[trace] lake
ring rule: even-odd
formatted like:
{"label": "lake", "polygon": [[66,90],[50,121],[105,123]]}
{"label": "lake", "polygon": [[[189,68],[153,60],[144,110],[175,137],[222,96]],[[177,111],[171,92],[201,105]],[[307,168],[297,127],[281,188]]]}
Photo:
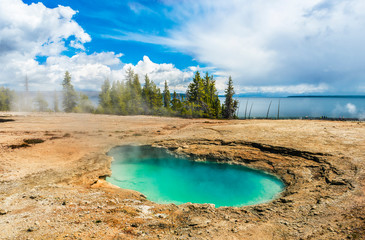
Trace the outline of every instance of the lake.
{"label": "lake", "polygon": [[[365,97],[295,97],[273,98],[256,98],[252,97],[246,98],[242,97],[238,97],[239,105],[238,118],[244,118],[246,113],[246,118],[248,118],[252,106],[250,117],[253,118],[266,118],[267,112],[271,101],[270,110],[268,116],[270,118],[277,118],[278,112],[279,100],[280,102],[279,118],[318,118],[322,117],[335,118],[352,118],[365,119]],[[222,103],[224,102],[224,98],[220,98]],[[247,106],[247,112],[246,109],[246,104]]]}

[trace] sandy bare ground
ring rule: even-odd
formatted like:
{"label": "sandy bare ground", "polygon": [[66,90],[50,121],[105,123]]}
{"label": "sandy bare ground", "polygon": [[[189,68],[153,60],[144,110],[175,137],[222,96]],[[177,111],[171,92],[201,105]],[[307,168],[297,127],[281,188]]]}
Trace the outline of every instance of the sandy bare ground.
{"label": "sandy bare ground", "polygon": [[[287,120],[236,120],[232,121],[151,117],[145,116],[118,116],[75,114],[31,114],[1,113],[0,119],[11,119],[16,121],[0,121],[0,239],[189,239],[365,239],[365,122],[346,122]],[[105,153],[114,146],[126,144],[148,144],[160,147],[195,158],[227,162],[233,164],[241,164],[271,172],[282,178],[287,187],[280,197],[269,203],[238,208],[217,207],[207,204],[160,205],[149,201],[140,193],[111,186],[103,179],[110,174],[110,159]]]}

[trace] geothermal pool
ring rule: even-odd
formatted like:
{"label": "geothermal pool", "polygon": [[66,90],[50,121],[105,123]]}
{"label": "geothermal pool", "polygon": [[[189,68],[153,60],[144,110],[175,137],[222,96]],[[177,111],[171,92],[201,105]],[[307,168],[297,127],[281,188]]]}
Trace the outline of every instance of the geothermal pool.
{"label": "geothermal pool", "polygon": [[216,207],[225,206],[241,206],[257,204],[269,201],[276,197],[284,188],[284,184],[276,177],[261,171],[255,170],[242,166],[210,162],[199,162],[193,161],[183,158],[178,158],[168,153],[165,149],[155,148],[148,146],[121,146],[111,149],[108,155],[114,158],[111,167],[113,175],[106,180],[122,188],[135,190],[145,195],[148,199],[157,203],[167,204],[168,203],[180,204],[189,202],[196,203],[208,203],[215,204]]}

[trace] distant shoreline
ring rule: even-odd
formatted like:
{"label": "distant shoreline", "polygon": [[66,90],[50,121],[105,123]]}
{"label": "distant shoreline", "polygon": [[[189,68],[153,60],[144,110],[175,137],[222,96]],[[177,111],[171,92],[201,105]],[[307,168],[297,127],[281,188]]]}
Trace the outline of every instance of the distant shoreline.
{"label": "distant shoreline", "polygon": [[365,95],[305,95],[301,96],[297,95],[299,96],[287,96],[287,98],[365,98]]}

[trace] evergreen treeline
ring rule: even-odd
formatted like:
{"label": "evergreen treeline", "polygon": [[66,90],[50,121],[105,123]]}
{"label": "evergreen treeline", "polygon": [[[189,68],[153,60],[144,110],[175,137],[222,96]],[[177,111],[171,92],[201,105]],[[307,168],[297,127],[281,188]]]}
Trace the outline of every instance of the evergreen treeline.
{"label": "evergreen treeline", "polygon": [[201,77],[199,72],[196,72],[192,83],[189,84],[188,89],[186,93],[186,101],[184,101],[184,105],[188,108],[188,114],[194,117],[220,118],[222,110],[219,98],[218,97],[218,93],[215,86],[215,81],[211,75],[210,77],[207,72],[204,78]]}
{"label": "evergreen treeline", "polygon": [[234,93],[232,79],[230,78],[229,85],[226,91],[228,98],[222,106],[219,100],[214,78],[207,73],[203,78],[200,73],[196,72],[192,82],[188,87],[185,98],[179,95],[175,92],[171,95],[167,82],[165,81],[164,89],[162,93],[155,83],[149,79],[148,75],[145,75],[143,87],[141,85],[138,74],[134,73],[132,69],[127,70],[127,76],[124,82],[118,81],[111,83],[107,78],[103,84],[99,96],[99,105],[95,113],[126,115],[134,115],[139,114],[190,117],[219,118],[236,118],[237,101],[232,99]]}
{"label": "evergreen treeline", "polygon": [[[139,114],[154,115],[170,115],[169,109],[170,103],[165,107],[163,101],[167,99],[154,82],[149,79],[148,75],[145,75],[143,88],[140,83],[139,77],[131,68],[127,72],[126,80],[123,82],[118,81],[111,83],[107,78],[103,83],[99,97],[99,105],[95,113],[115,114],[122,115],[135,115]],[[164,93],[169,91],[165,89]]]}
{"label": "evergreen treeline", "polygon": [[[174,91],[171,95],[167,81],[165,81],[163,91],[160,90],[153,81],[149,79],[148,75],[144,75],[144,82],[142,86],[138,75],[130,68],[127,72],[125,81],[115,81],[111,83],[107,78],[101,86],[101,91],[99,95],[99,104],[96,110],[86,94],[77,93],[71,82],[71,74],[66,70],[62,85],[63,89],[62,94],[62,109],[66,112],[78,112],[108,114],[127,115],[135,115],[142,114],[146,115],[177,116],[191,118],[226,118],[228,119],[237,118],[236,113],[238,102],[233,99],[234,92],[232,80],[230,76],[226,92],[226,98],[224,104],[221,105],[213,76],[206,73],[203,78],[197,70],[185,94],[181,96]],[[42,93],[38,92],[36,97],[33,99],[34,109],[41,112],[52,111],[56,112],[60,111],[57,92],[54,92],[53,103],[53,109],[50,108]],[[9,111],[13,100],[15,96],[14,92],[5,87],[0,87],[0,111]],[[31,107],[25,110],[32,110]]]}

